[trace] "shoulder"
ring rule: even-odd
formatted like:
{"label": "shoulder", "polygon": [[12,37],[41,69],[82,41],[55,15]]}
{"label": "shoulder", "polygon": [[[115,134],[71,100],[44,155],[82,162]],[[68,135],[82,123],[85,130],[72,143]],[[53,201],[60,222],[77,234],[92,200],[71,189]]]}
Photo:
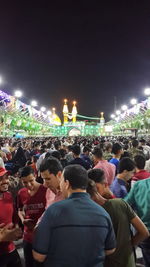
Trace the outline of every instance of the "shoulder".
{"label": "shoulder", "polygon": [[23,187],[25,188],[21,188],[18,192],[18,195],[21,195],[29,193],[28,192],[27,188]]}

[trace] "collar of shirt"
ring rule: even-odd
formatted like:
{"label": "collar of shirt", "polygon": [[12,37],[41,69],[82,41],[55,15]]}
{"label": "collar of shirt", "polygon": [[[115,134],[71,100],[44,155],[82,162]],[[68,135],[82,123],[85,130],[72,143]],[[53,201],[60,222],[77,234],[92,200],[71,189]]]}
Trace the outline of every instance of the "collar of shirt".
{"label": "collar of shirt", "polygon": [[72,193],[68,198],[70,199],[75,198],[90,198],[89,194],[84,192],[76,192]]}

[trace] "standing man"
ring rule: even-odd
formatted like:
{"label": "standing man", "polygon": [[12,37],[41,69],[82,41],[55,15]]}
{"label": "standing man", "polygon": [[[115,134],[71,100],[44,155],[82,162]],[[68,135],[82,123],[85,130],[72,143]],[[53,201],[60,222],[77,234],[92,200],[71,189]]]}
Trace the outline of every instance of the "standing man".
{"label": "standing man", "polygon": [[62,194],[60,190],[60,180],[62,172],[62,166],[59,160],[53,157],[48,157],[50,158],[45,158],[42,162],[40,166],[41,177],[43,178],[44,182],[44,186],[48,188],[46,195],[46,199],[47,203],[46,204],[46,208],[54,202],[56,202],[62,200],[63,198]]}
{"label": "standing man", "polygon": [[0,230],[0,236],[1,240],[0,245],[0,266],[10,266],[21,267],[21,261],[18,253],[15,247],[15,244],[11,241],[21,237],[21,230],[18,228],[13,228],[12,223],[16,224],[18,221],[17,219],[12,196],[10,192],[8,192],[9,182],[9,180],[7,170],[3,169],[5,168],[0,168],[0,224],[2,228]]}
{"label": "standing man", "polygon": [[36,182],[36,178],[34,176],[34,171],[30,166],[26,166],[20,170],[20,175],[24,188],[20,189],[18,193],[18,214],[24,226],[24,230],[23,243],[24,251],[25,263],[26,267],[32,267],[34,264],[34,260],[32,256],[32,247],[33,231],[36,224],[38,220],[41,216],[45,210],[46,202],[46,194],[47,188],[42,185]]}
{"label": "standing man", "polygon": [[126,157],[125,157],[120,161],[119,166],[118,173],[111,186],[111,189],[114,195],[118,198],[124,198],[127,194],[127,183],[132,177],[134,173],[135,167],[135,163],[130,158]]}
{"label": "standing man", "polygon": [[61,187],[64,197],[69,197],[62,201],[55,203],[48,208],[44,214],[44,215],[36,230],[33,248],[33,255],[36,260],[40,262],[44,262],[45,267],[51,266],[55,267],[60,266],[84,267],[82,266],[102,267],[106,255],[113,253],[115,250],[115,238],[114,233],[109,215],[98,205],[92,201],[86,191],[88,183],[88,176],[86,170],[81,166],[76,165],[72,166],[67,166],[64,170],[61,179]]}
{"label": "standing man", "polygon": [[94,169],[96,168],[101,169],[104,171],[106,182],[109,186],[111,185],[115,177],[115,173],[116,169],[114,165],[108,162],[108,161],[103,159],[103,153],[100,147],[95,147],[92,153],[93,153],[93,157],[94,163],[95,164]]}

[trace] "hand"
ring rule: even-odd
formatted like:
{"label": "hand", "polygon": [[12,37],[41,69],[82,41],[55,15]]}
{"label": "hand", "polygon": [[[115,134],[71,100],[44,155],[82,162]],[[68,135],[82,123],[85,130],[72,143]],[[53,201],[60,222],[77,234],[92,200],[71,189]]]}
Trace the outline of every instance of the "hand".
{"label": "hand", "polygon": [[35,226],[35,224],[33,220],[31,219],[24,219],[23,224],[28,227],[29,230],[33,230]]}
{"label": "hand", "polygon": [[21,229],[17,227],[13,228],[13,224],[9,224],[5,226],[3,225],[5,224],[0,224],[0,242],[4,242],[13,241],[20,239],[22,237],[22,233]]}

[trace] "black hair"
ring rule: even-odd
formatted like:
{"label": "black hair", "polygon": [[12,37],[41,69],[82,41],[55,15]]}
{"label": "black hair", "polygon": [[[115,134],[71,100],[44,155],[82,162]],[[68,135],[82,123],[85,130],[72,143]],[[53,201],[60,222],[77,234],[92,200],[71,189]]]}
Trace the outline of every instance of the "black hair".
{"label": "black hair", "polygon": [[52,156],[58,159],[59,161],[61,157],[61,156],[60,152],[56,150],[57,151],[53,151],[51,154],[51,156]]}
{"label": "black hair", "polygon": [[66,153],[65,149],[60,149],[59,151],[61,158],[65,158]]}
{"label": "black hair", "polygon": [[144,170],[146,160],[144,156],[142,155],[136,155],[134,158],[135,165],[137,168],[142,170],[143,168]]}
{"label": "black hair", "polygon": [[61,164],[59,160],[53,157],[47,157],[49,158],[45,158],[42,162],[40,166],[40,172],[43,172],[47,170],[50,172],[48,173],[51,173],[55,175],[57,175],[57,173],[63,169]]}
{"label": "black hair", "polygon": [[71,187],[73,190],[78,189],[83,189],[83,190],[87,188],[88,184],[88,176],[87,172],[84,167],[83,167],[79,165],[75,164],[76,165],[70,165],[65,167],[64,170],[64,179],[65,181],[68,180],[71,186]]}
{"label": "black hair", "polygon": [[51,156],[51,154],[52,153],[48,152],[45,154],[45,158],[47,158]]}
{"label": "black hair", "polygon": [[134,139],[132,142],[132,146],[135,148],[138,147],[139,143],[138,140]]}
{"label": "black hair", "polygon": [[20,169],[19,170],[19,174],[21,178],[24,177],[26,177],[31,174],[34,174],[34,172],[33,168],[29,166],[26,166]]}
{"label": "black hair", "polygon": [[92,151],[91,150],[89,146],[85,146],[83,149],[83,153],[88,152]]}
{"label": "black hair", "polygon": [[76,155],[80,155],[80,146],[78,145],[73,145],[72,148],[72,152]]}
{"label": "black hair", "polygon": [[105,175],[103,170],[101,169],[94,168],[96,169],[92,169],[88,171],[88,175],[89,179],[93,180],[95,183],[103,183],[105,179]]}
{"label": "black hair", "polygon": [[94,155],[98,158],[102,158],[103,157],[103,153],[101,148],[99,147],[95,147],[92,152],[93,154]]}
{"label": "black hair", "polygon": [[119,168],[118,173],[121,173],[125,170],[129,171],[133,171],[135,167],[135,164],[133,160],[132,161],[129,157],[125,157],[121,159],[119,163]]}
{"label": "black hair", "polygon": [[112,153],[116,155],[117,153],[118,155],[118,153],[122,148],[122,146],[118,143],[114,143],[112,149]]}
{"label": "black hair", "polygon": [[88,192],[92,198],[93,196],[94,198],[95,194],[99,193],[97,191],[96,185],[94,181],[95,180],[88,179],[88,186],[86,192],[87,190],[87,194]]}

